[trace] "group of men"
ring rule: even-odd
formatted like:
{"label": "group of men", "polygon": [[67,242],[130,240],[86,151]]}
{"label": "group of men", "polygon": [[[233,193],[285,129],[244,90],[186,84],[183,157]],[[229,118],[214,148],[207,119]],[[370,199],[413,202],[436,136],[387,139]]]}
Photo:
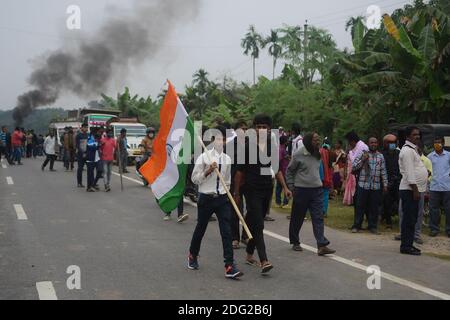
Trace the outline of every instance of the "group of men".
{"label": "group of men", "polygon": [[36,135],[33,130],[25,131],[25,128],[16,127],[12,134],[9,131],[7,126],[2,126],[0,134],[0,157],[4,157],[10,165],[22,165],[22,158],[25,157],[29,158],[34,157],[41,156],[42,152],[44,139],[42,135]]}
{"label": "group of men", "polygon": [[[270,210],[275,179],[279,183],[286,198],[294,198],[289,230],[289,236],[293,251],[302,251],[299,235],[307,210],[311,215],[314,233],[317,243],[319,257],[336,252],[328,247],[330,242],[324,235],[323,194],[323,186],[320,174],[321,160],[319,135],[315,133],[305,135],[294,152],[285,174],[281,171],[278,163],[273,163],[271,156],[273,140],[271,134],[272,120],[268,115],[261,114],[254,117],[252,130],[257,138],[251,140],[246,129],[246,124],[242,122],[236,125],[236,137],[227,144],[225,127],[220,126],[216,128],[221,134],[215,137],[211,145],[195,162],[195,166],[191,177],[193,182],[199,186],[198,219],[189,250],[188,269],[195,270],[199,268],[198,260],[201,243],[211,216],[214,212],[218,219],[223,248],[226,278],[236,278],[243,275],[234,262],[233,248],[238,248],[234,242],[239,240],[239,220],[233,210],[226,189],[230,189],[235,203],[242,213],[245,199],[246,212],[245,219],[252,237],[246,240],[246,264],[260,268],[261,274],[266,274],[274,268],[268,258],[264,236],[264,219]],[[222,184],[219,174],[223,176],[226,186]],[[254,256],[256,250],[259,262]],[[256,154],[252,157],[251,153],[256,150]]]}
{"label": "group of men", "polygon": [[355,214],[352,232],[356,233],[361,230],[365,214],[367,218],[369,231],[378,235],[377,228],[380,215],[388,226],[392,226],[392,216],[396,210],[399,214],[401,235],[395,238],[401,241],[400,253],[420,256],[421,252],[413,243],[423,244],[421,237],[421,229],[423,220],[425,196],[429,191],[430,224],[430,236],[435,237],[440,233],[440,225],[441,207],[443,207],[446,217],[446,234],[450,238],[450,153],[444,149],[445,142],[442,137],[435,137],[434,144],[434,150],[426,157],[423,153],[423,147],[419,128],[413,126],[405,129],[406,140],[403,146],[399,149],[397,136],[390,134],[384,137],[384,152],[379,151],[378,141],[374,136],[368,139],[368,145],[361,141],[354,132],[350,132],[346,137],[351,148],[349,155],[352,167],[352,174],[356,177],[357,185],[354,195]]}

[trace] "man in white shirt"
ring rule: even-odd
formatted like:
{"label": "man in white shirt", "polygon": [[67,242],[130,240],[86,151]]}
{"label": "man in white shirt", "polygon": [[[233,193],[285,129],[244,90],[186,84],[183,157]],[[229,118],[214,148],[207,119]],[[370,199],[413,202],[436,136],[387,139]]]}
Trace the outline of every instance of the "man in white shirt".
{"label": "man in white shirt", "polygon": [[400,196],[402,203],[402,207],[403,217],[401,227],[401,243],[400,252],[403,254],[416,255],[420,255],[421,251],[413,246],[415,231],[415,226],[417,221],[419,210],[419,204],[421,193],[425,192],[427,187],[428,172],[421,159],[418,150],[418,145],[420,141],[420,130],[416,127],[408,127],[405,129],[406,137],[406,142],[401,151],[399,157],[399,166],[402,177],[400,184]]}
{"label": "man in white shirt", "polygon": [[197,160],[192,175],[192,182],[199,186],[198,211],[198,221],[192,239],[189,251],[188,268],[195,271],[199,268],[198,259],[202,239],[206,231],[210,217],[215,213],[218,219],[219,223],[220,232],[222,239],[225,268],[225,276],[228,278],[237,278],[244,274],[239,271],[234,263],[234,259],[232,246],[231,229],[230,221],[232,212],[229,200],[227,196],[227,192],[215,171],[216,169],[222,174],[228,189],[231,184],[231,159],[228,155],[224,153],[224,146],[226,143],[226,129],[223,127],[218,127],[212,144],[213,148],[205,151]]}
{"label": "man in white shirt", "polygon": [[292,130],[294,137],[292,141],[291,150],[290,155],[293,156],[299,149],[303,147],[303,137],[301,134],[301,127],[299,123],[294,123],[292,126]]}
{"label": "man in white shirt", "polygon": [[56,147],[57,143],[55,135],[53,130],[51,130],[49,136],[47,136],[44,142],[44,150],[47,157],[43,164],[41,168],[43,172],[50,161],[50,171],[54,172],[54,163],[56,159]]}

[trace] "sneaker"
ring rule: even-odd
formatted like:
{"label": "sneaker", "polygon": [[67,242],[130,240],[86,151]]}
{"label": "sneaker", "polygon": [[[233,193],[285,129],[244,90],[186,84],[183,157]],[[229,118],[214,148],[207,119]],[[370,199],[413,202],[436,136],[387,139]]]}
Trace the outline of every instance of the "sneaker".
{"label": "sneaker", "polygon": [[413,241],[416,243],[420,245],[423,245],[424,243],[422,239],[421,238],[417,238]]}
{"label": "sneaker", "polygon": [[199,269],[198,258],[193,256],[191,253],[188,257],[188,269],[193,270],[197,270]]}
{"label": "sneaker", "polygon": [[171,216],[170,215],[166,215],[163,220],[166,221],[170,221],[171,220]]}
{"label": "sneaker", "polygon": [[318,250],[318,255],[321,256],[332,254],[333,254],[337,251],[336,250],[330,249],[329,248],[325,246],[326,247],[320,247]]}
{"label": "sneaker", "polygon": [[106,187],[105,188],[105,192],[110,192],[111,190],[112,189],[108,186]]}
{"label": "sneaker", "polygon": [[100,191],[100,187],[97,185],[96,184],[93,188],[97,191]]}
{"label": "sneaker", "polygon": [[281,208],[284,209],[292,209],[292,206],[288,204],[286,205],[282,205]]}
{"label": "sneaker", "polygon": [[297,244],[292,246],[292,250],[300,252],[304,251],[303,250],[303,249],[300,244]]}
{"label": "sneaker", "polygon": [[353,233],[357,233],[360,231],[356,228],[352,228],[351,232]]}
{"label": "sneaker", "polygon": [[177,222],[180,223],[184,222],[184,221],[188,220],[189,216],[188,214],[185,214],[181,215],[179,218],[178,216]]}
{"label": "sneaker", "polygon": [[225,277],[227,278],[234,279],[240,277],[244,275],[241,271],[240,272],[234,264],[232,265],[228,265],[230,266],[225,267]]}
{"label": "sneaker", "polygon": [[78,186],[76,187],[80,188],[84,188],[86,187],[82,184],[78,184]]}
{"label": "sneaker", "polygon": [[88,192],[96,192],[96,190],[95,189],[91,187],[92,188],[88,188],[87,191]]}
{"label": "sneaker", "polygon": [[266,216],[264,219],[264,221],[266,221],[270,222],[275,221],[275,219],[269,216]]}

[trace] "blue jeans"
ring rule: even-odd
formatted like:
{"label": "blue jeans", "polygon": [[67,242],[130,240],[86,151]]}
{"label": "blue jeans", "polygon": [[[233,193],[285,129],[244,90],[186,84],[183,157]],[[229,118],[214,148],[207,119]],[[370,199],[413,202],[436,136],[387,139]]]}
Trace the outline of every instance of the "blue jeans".
{"label": "blue jeans", "polygon": [[18,161],[16,162],[21,163],[22,153],[22,147],[13,147],[13,161]]}
{"label": "blue jeans", "polygon": [[[283,191],[282,186],[278,181],[276,184],[276,203],[277,205],[281,205],[282,203],[281,196]],[[284,194],[283,205],[287,205],[289,202],[289,200]]]}
{"label": "blue jeans", "polygon": [[330,242],[325,238],[324,234],[323,195],[323,187],[315,188],[302,188],[296,187],[294,193],[294,197],[289,229],[289,233],[290,243],[294,245],[300,245],[299,234],[307,211],[309,210],[312,219],[313,231],[318,247],[323,247],[329,245]]}
{"label": "blue jeans", "polygon": [[227,195],[222,195],[216,198],[210,195],[200,194],[198,201],[198,220],[192,239],[190,247],[190,253],[195,257],[199,255],[202,240],[206,231],[210,218],[214,212],[218,219],[223,248],[223,253],[225,266],[232,265],[234,262],[232,245],[230,224],[231,210],[230,204]]}

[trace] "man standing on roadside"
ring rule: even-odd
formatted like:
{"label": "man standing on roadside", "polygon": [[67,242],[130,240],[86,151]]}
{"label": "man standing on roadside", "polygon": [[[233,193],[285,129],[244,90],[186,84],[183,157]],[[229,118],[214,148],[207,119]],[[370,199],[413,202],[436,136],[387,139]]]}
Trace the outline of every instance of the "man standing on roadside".
{"label": "man standing on roadside", "polygon": [[128,131],[124,128],[122,128],[120,132],[120,135],[117,140],[118,154],[118,162],[120,167],[119,170],[123,173],[128,173],[127,166],[128,159],[127,140],[126,136]]}
{"label": "man standing on roadside", "polygon": [[368,228],[371,233],[378,234],[377,228],[379,212],[379,208],[381,207],[383,191],[386,194],[388,185],[388,180],[385,161],[383,155],[378,150],[378,140],[373,137],[368,140],[369,148],[369,152],[364,152],[353,161],[353,171],[359,171],[360,173],[357,186],[358,190],[358,195],[356,205],[356,213],[352,230],[353,233],[358,233],[362,226],[364,215],[364,210],[368,207]]}
{"label": "man standing on roadside", "polygon": [[446,233],[449,238],[450,236],[450,153],[444,149],[444,139],[441,137],[436,137],[434,143],[434,151],[427,157],[431,160],[433,173],[432,180],[430,186],[430,230],[431,228],[430,236],[434,237],[438,235],[440,231],[440,220],[441,212],[440,208],[442,203],[446,217]]}
{"label": "man standing on roadside", "polygon": [[400,252],[403,254],[416,255],[420,255],[421,251],[413,246],[415,233],[415,228],[419,211],[419,203],[422,193],[426,191],[428,176],[428,172],[420,157],[418,150],[418,146],[420,141],[420,132],[419,128],[411,126],[406,128],[405,132],[406,136],[406,141],[400,152],[399,161],[400,172],[402,175],[402,179],[400,183],[400,196],[402,203],[402,207],[403,217],[401,227],[401,243]]}
{"label": "man standing on roadside", "polygon": [[77,163],[78,161],[77,178],[78,188],[84,188],[84,184],[83,186],[82,181],[83,170],[86,163],[87,155],[87,144],[89,135],[88,134],[88,126],[87,124],[83,124],[79,133],[77,134],[76,139],[76,144],[75,142],[77,153]]}

